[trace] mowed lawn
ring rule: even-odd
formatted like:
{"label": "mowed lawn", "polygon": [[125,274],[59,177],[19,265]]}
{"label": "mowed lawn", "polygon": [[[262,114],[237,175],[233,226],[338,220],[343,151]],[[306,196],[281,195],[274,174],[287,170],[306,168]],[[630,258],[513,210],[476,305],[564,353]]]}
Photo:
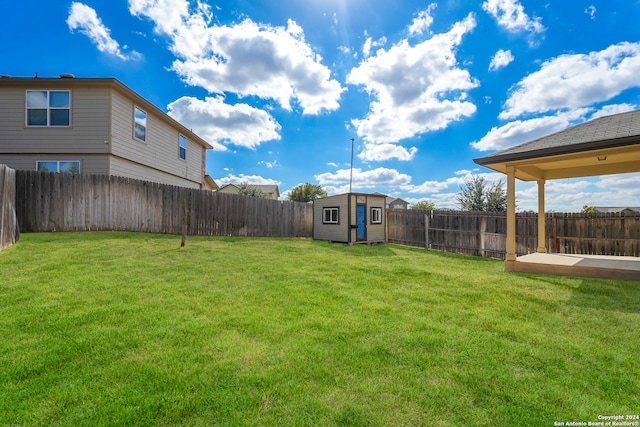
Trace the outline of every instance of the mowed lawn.
{"label": "mowed lawn", "polygon": [[552,426],[557,422],[597,422],[599,416],[640,414],[640,283],[504,273],[502,262],[393,245],[347,246],[308,239],[233,238],[189,237],[185,248],[180,248],[180,236],[107,232],[23,234],[18,244],[0,252],[0,425],[253,426]]}

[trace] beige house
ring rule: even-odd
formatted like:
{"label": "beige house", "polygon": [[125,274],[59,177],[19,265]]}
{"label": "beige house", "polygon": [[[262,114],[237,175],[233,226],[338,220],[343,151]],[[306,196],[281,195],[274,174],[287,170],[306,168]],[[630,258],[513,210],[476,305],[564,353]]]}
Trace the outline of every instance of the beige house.
{"label": "beige house", "polygon": [[386,197],[386,205],[387,209],[398,209],[407,210],[408,208],[408,202],[403,200],[404,199],[390,197]]}
{"label": "beige house", "polygon": [[347,193],[313,200],[313,238],[319,240],[327,240],[331,242],[339,242],[348,244],[361,243],[382,243],[386,241],[386,220],[385,195],[377,194]]}
{"label": "beige house", "polygon": [[206,151],[212,146],[115,78],[75,78],[70,75],[62,75],[58,78],[24,78],[0,77],[0,162],[14,169],[113,175],[191,188],[216,189],[213,180],[205,178]]}
{"label": "beige house", "polygon": [[[278,200],[280,196],[279,189],[277,185],[254,185],[252,184],[247,186],[253,188],[254,188],[260,191],[266,195],[268,199]],[[228,184],[219,188],[218,192],[224,193],[235,194],[240,194],[240,190],[239,187],[233,184]]]}

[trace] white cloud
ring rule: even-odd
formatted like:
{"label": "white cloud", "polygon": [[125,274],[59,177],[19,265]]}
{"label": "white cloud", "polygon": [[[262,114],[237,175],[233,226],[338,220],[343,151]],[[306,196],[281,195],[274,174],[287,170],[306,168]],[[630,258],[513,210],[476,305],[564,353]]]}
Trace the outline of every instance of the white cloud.
{"label": "white cloud", "polygon": [[431,26],[433,22],[433,18],[431,14],[433,10],[437,7],[437,3],[433,3],[428,6],[426,10],[418,12],[418,15],[412,22],[408,29],[410,35],[415,35],[422,34],[428,30]]}
{"label": "white cloud", "polygon": [[[586,179],[582,178],[554,180],[547,181],[545,188],[545,207],[547,211],[562,212],[580,212],[584,205],[595,206],[614,206],[619,207],[640,205],[640,188],[637,184],[640,179],[640,172],[635,174],[611,175],[603,177]],[[416,186],[409,185],[403,188],[411,194],[416,194],[415,198],[402,197],[411,202],[427,199],[433,201],[437,208],[459,209],[456,197],[466,178],[470,176],[470,170],[463,175],[457,175],[441,181],[428,181]],[[516,198],[518,211],[538,210],[538,189],[536,183],[516,181]],[[505,174],[489,173],[474,174],[484,177],[487,183],[491,184],[500,180],[505,183]]]}
{"label": "white cloud", "polygon": [[362,51],[364,58],[369,57],[373,48],[377,48],[385,45],[387,41],[386,37],[384,36],[375,41],[371,38],[365,30],[365,35],[367,37],[363,46]]}
{"label": "white cloud", "polygon": [[592,114],[590,118],[591,120],[597,118],[626,112],[633,111],[640,107],[637,105],[626,103],[620,104],[615,104],[603,106],[601,109]]}
{"label": "white cloud", "polygon": [[214,146],[216,150],[226,151],[225,144],[232,144],[252,149],[264,142],[280,139],[279,132],[281,128],[274,118],[265,111],[250,106],[246,104],[229,105],[224,103],[222,97],[208,97],[203,100],[185,96],[168,105],[168,114]]}
{"label": "white cloud", "polygon": [[[353,173],[352,190],[358,190],[385,187],[392,188],[397,188],[410,183],[411,179],[409,175],[400,173],[396,170],[387,168],[378,168],[364,171],[358,168],[354,168]],[[349,183],[351,172],[349,168],[337,170],[335,173],[329,172],[319,174],[314,177],[322,187],[326,187],[328,192],[335,194],[345,192],[349,190]]]}
{"label": "white cloud", "polygon": [[351,123],[355,126],[358,135],[368,143],[393,143],[423,133],[445,128],[452,122],[473,115],[477,106],[465,100],[467,90],[477,87],[479,83],[471,77],[468,71],[459,68],[455,55],[455,49],[461,42],[463,36],[475,28],[476,22],[471,13],[466,19],[455,24],[449,32],[436,35],[430,39],[414,46],[410,45],[407,40],[402,40],[387,51],[383,49],[378,50],[375,56],[370,57],[362,62],[347,75],[347,84],[362,85],[374,99],[370,106],[370,111],[364,119],[353,119]]}
{"label": "white cloud", "polygon": [[258,165],[263,165],[270,169],[275,167],[278,166],[279,166],[279,164],[277,160],[275,160],[271,162],[267,161],[260,161],[259,160]]}
{"label": "white cloud", "polygon": [[444,190],[454,187],[456,193],[458,192],[460,187],[473,176],[478,176],[483,177],[488,184],[504,180],[504,175],[499,173],[492,172],[486,173],[474,173],[465,170],[456,172],[454,177],[450,177],[442,181],[425,181],[424,183],[417,185],[410,184],[403,187],[403,190],[413,194],[423,194],[426,196],[432,197]]}
{"label": "white cloud", "polygon": [[627,89],[640,86],[640,81],[637,77],[640,73],[640,43],[623,42],[609,47],[603,50],[584,54],[561,55],[542,64],[540,70],[528,75],[513,87],[499,118],[504,119],[511,119],[527,113],[543,113],[553,110],[569,108],[577,108],[610,99]]}
{"label": "white cloud", "polygon": [[201,87],[212,93],[219,94],[230,92],[243,97],[252,96],[275,101],[285,110],[292,110],[292,102],[296,102],[302,109],[303,114],[317,114],[323,111],[332,111],[338,108],[341,95],[344,90],[338,81],[331,78],[330,70],[321,63],[322,59],[304,39],[304,31],[296,22],[289,20],[286,28],[256,23],[248,19],[233,25],[212,25],[212,14],[208,5],[201,3],[191,12],[186,0],[130,0],[130,12],[136,16],[146,17],[154,21],[156,32],[168,35],[172,41],[171,49],[177,58],[171,68],[190,85]]}
{"label": "white cloud", "polygon": [[636,201],[631,205],[636,206],[640,206],[640,187],[637,182],[640,182],[640,173],[630,173],[632,174],[615,175],[611,175],[600,177],[600,181],[596,183],[597,187],[608,192],[620,193],[624,202],[621,206],[627,206],[632,201]]}
{"label": "white cloud", "polygon": [[189,15],[189,4],[187,0],[129,0],[129,12],[134,16],[144,16],[153,21],[156,27],[155,30],[158,34],[167,34],[171,35],[177,33],[183,26],[185,21]]}
{"label": "white cloud", "polygon": [[500,150],[527,142],[565,129],[570,126],[578,123],[584,121],[585,117],[591,110],[587,109],[580,109],[567,112],[561,112],[555,115],[547,116],[526,120],[516,120],[499,127],[493,127],[484,137],[477,141],[470,144],[474,149],[481,151]]}
{"label": "white cloud", "polygon": [[364,161],[383,161],[391,159],[397,159],[403,161],[411,161],[418,150],[415,146],[408,149],[402,146],[388,143],[380,144],[375,144],[365,143],[365,149],[357,156]]}
{"label": "white cloud", "polygon": [[232,184],[236,185],[244,183],[255,185],[281,185],[280,181],[255,175],[246,175],[242,174],[236,175],[229,174],[225,177],[215,179],[215,182],[221,187],[228,184]]}
{"label": "white cloud", "polygon": [[137,52],[126,55],[122,53],[119,43],[111,37],[110,30],[103,23],[94,9],[82,3],[76,2],[72,2],[66,23],[71,31],[77,30],[88,37],[96,46],[99,51],[115,56],[123,60],[134,59],[140,56]]}
{"label": "white cloud", "polygon": [[514,32],[525,31],[535,33],[541,33],[545,31],[545,27],[540,23],[541,19],[539,18],[532,19],[524,12],[524,8],[518,0],[487,0],[482,5],[483,9],[497,20],[498,24],[510,31]]}
{"label": "white cloud", "polygon": [[591,5],[585,9],[584,12],[586,14],[590,15],[591,20],[595,19],[596,9],[596,7],[592,5]]}
{"label": "white cloud", "polygon": [[[637,184],[640,179],[640,172],[631,174],[610,175],[585,179],[572,179],[548,181],[545,187],[545,204],[548,210],[559,212],[580,212],[583,206],[617,207],[640,206],[640,188]],[[537,199],[535,185],[532,189],[531,202],[527,202],[531,209],[536,209]],[[520,199],[520,192],[516,195]]]}
{"label": "white cloud", "polygon": [[490,71],[494,71],[507,66],[514,60],[514,56],[512,54],[510,50],[505,50],[507,51],[501,49],[497,51],[495,55],[492,57],[491,62],[489,68]]}
{"label": "white cloud", "polygon": [[292,109],[291,103],[294,99],[302,108],[304,114],[317,114],[323,111],[336,110],[339,106],[339,100],[343,89],[338,81],[330,78],[330,70],[320,63],[321,59],[304,40],[301,28],[291,20],[287,28],[261,25],[247,19],[240,23],[232,26],[211,26],[205,33],[206,46],[193,57],[186,56],[184,60],[176,60],[172,67],[189,84],[202,87],[213,93],[233,92],[242,96],[255,96],[265,99],[273,99],[288,111]]}

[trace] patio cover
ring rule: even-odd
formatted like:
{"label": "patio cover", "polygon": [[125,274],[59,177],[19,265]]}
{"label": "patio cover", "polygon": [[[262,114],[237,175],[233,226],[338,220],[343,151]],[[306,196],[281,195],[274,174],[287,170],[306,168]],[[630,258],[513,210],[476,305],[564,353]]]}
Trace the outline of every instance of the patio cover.
{"label": "patio cover", "polygon": [[636,110],[595,119],[553,134],[479,158],[473,159],[475,163],[507,175],[507,241],[506,270],[511,271],[515,268],[516,250],[515,178],[525,181],[538,181],[538,243],[537,252],[546,253],[545,243],[544,186],[546,180],[638,172],[640,172],[640,110]]}

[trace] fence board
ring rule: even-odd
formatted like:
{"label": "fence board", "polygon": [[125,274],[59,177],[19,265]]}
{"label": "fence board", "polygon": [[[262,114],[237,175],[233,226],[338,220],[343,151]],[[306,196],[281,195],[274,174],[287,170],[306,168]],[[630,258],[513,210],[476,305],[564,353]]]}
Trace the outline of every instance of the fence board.
{"label": "fence board", "polygon": [[17,222],[15,208],[15,200],[16,190],[15,171],[5,165],[0,164],[0,251],[14,244],[17,238]]}
{"label": "fence board", "polygon": [[[193,235],[277,237],[313,237],[313,204],[277,201],[239,195],[197,190],[105,175],[77,175],[30,171],[13,171],[0,165],[0,248],[10,244],[16,221],[23,231],[60,231],[119,230],[182,234],[183,202],[188,204],[187,233]],[[504,213],[436,211],[387,210],[387,241],[394,243],[425,247],[466,254],[504,259],[506,252],[506,217]],[[640,215],[633,213],[582,214],[550,213],[546,216],[546,245],[548,252],[557,253],[640,256]],[[537,249],[537,214],[517,214],[516,229],[516,251],[519,256]],[[13,184],[8,184],[7,169],[13,173]],[[10,210],[14,211],[13,232],[6,231],[12,228]],[[7,199],[16,201],[7,209]]]}
{"label": "fence board", "polygon": [[188,201],[188,234],[218,236],[312,237],[313,208],[311,204],[278,201],[240,195],[211,192],[105,175],[86,175],[58,174],[34,171],[16,171],[17,211],[18,220],[23,230],[35,232],[51,231],[119,230],[173,234],[182,234],[183,202]]}
{"label": "fence board", "polygon": [[[392,210],[388,212],[388,242],[425,247],[471,255],[504,259],[506,255],[506,215],[502,213],[444,211],[413,211]],[[620,213],[585,214],[579,213],[546,213],[546,247],[548,252],[599,255],[640,256],[640,214],[624,212]],[[516,224],[516,255],[522,255],[536,251],[538,244],[537,214],[518,213]]]}

